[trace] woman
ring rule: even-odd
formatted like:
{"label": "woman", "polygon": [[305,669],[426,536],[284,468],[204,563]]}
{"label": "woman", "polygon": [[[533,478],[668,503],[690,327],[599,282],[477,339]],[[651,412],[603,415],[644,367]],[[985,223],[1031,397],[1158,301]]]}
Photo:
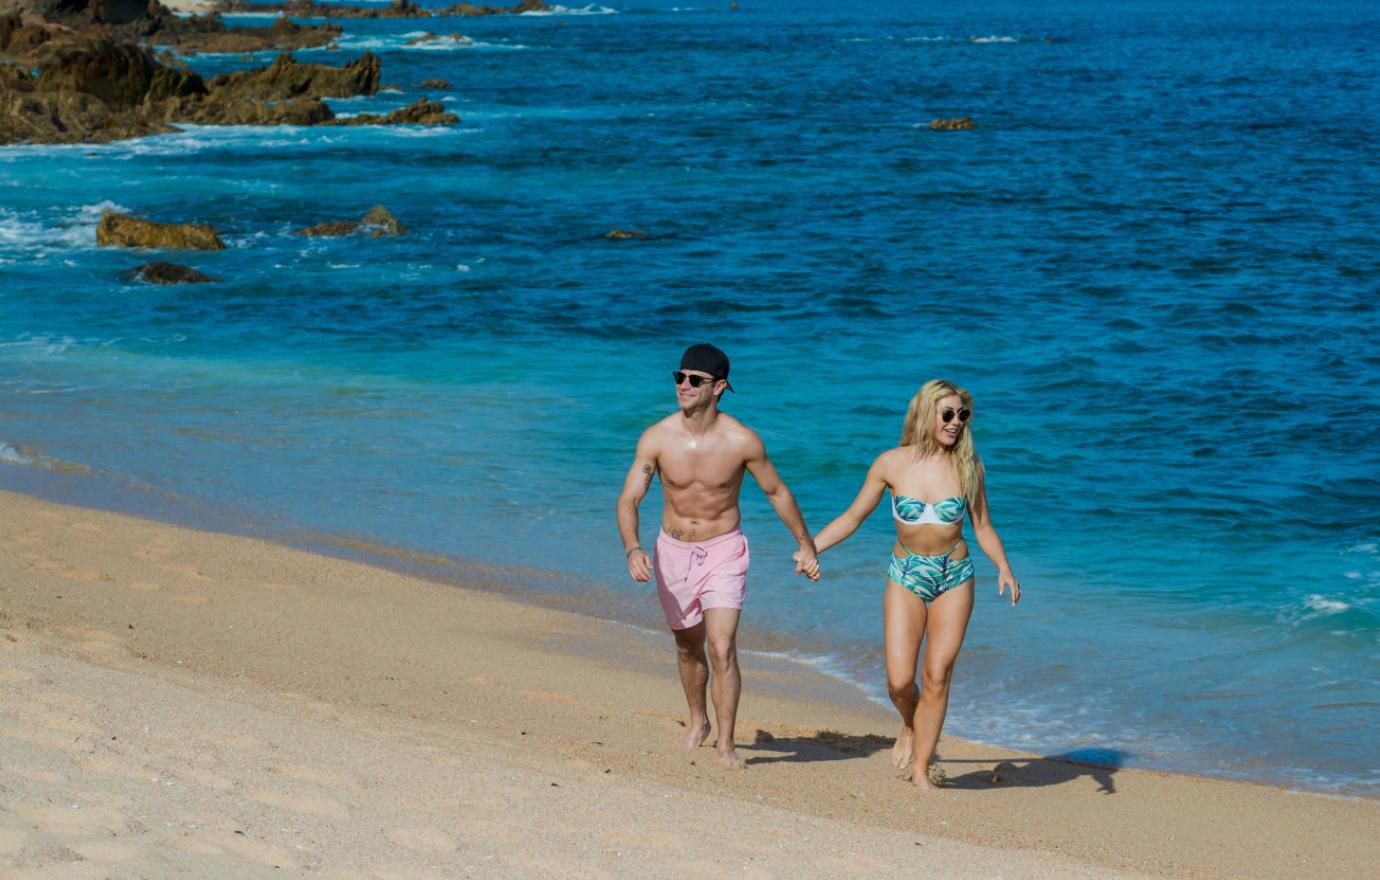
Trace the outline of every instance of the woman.
{"label": "woman", "polygon": [[[998,569],[999,595],[1010,589],[1013,606],[1022,594],[988,514],[983,467],[976,455],[969,427],[974,405],[969,392],[941,379],[925,383],[909,404],[899,447],[878,455],[851,507],[815,536],[816,549],[821,553],[852,535],[889,489],[897,532],[883,605],[888,692],[903,721],[891,758],[898,768],[913,764],[912,782],[919,789],[933,788],[927,772],[945,719],[953,669],[973,606],[974,571],[961,527],[967,514],[981,548]],[[916,688],[916,670],[923,639],[925,645],[920,688]]]}

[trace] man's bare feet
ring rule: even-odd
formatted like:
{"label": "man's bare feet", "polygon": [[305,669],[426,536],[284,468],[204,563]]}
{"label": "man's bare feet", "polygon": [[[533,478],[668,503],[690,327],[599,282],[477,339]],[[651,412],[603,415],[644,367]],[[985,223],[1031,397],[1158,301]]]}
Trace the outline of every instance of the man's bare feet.
{"label": "man's bare feet", "polygon": [[891,756],[892,764],[899,769],[903,769],[910,764],[913,758],[913,740],[914,732],[911,727],[903,725],[895,741]]}
{"label": "man's bare feet", "polygon": [[727,751],[720,749],[717,754],[717,759],[720,764],[726,768],[738,770],[745,769],[746,765],[745,761],[737,756],[736,751],[730,747]]}
{"label": "man's bare feet", "polygon": [[689,725],[686,733],[681,742],[682,747],[693,749],[698,748],[704,744],[708,739],[710,734],[711,728],[710,722],[706,719],[697,726],[693,722]]}

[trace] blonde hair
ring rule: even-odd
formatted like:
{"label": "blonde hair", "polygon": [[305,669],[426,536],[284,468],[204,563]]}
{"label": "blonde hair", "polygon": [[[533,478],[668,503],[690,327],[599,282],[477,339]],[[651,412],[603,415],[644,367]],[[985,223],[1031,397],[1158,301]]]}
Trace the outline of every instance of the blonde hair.
{"label": "blonde hair", "polygon": [[971,393],[947,380],[935,379],[925,383],[911,400],[904,422],[900,445],[912,447],[917,459],[939,454],[948,457],[962,494],[970,503],[974,501],[978,487],[980,466],[971,432],[972,414],[953,447],[946,447],[934,438],[934,424],[940,400],[957,395],[971,414],[975,412]]}

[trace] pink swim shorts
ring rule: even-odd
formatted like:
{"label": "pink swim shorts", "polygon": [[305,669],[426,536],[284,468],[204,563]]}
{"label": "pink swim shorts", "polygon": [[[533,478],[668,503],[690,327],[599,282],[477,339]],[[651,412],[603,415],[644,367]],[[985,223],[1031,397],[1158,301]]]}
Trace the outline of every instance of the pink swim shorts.
{"label": "pink swim shorts", "polygon": [[742,608],[746,591],[746,577],[750,559],[748,541],[739,528],[706,541],[690,543],[677,540],[661,530],[655,545],[653,563],[660,602],[670,628],[674,630],[688,629],[702,622],[704,610],[710,608]]}

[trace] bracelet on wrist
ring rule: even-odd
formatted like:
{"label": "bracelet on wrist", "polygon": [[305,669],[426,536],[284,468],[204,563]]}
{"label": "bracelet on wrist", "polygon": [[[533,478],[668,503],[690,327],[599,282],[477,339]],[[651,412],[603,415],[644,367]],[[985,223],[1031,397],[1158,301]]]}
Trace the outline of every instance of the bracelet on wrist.
{"label": "bracelet on wrist", "polygon": [[632,552],[643,550],[640,546],[635,546],[625,551],[625,556],[630,557]]}

